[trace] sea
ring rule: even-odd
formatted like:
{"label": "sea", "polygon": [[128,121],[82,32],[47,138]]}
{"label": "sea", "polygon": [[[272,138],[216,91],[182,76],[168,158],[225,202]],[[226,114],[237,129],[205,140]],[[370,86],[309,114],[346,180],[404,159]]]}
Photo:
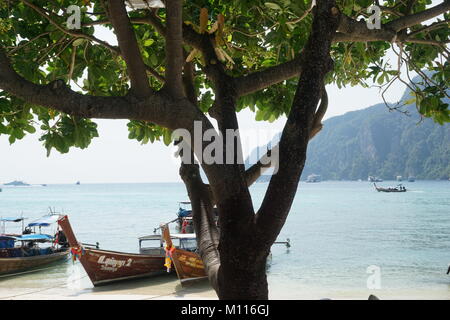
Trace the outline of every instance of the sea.
{"label": "sea", "polygon": [[[387,299],[450,299],[450,275],[446,274],[450,261],[450,181],[426,181],[404,182],[407,193],[387,193],[377,192],[371,183],[364,181],[324,181],[317,183],[300,183],[290,214],[277,240],[283,242],[289,239],[290,247],[280,244],[273,245],[267,271],[270,299],[365,299],[371,294]],[[0,217],[26,217],[26,224],[52,211],[67,214],[79,241],[86,243],[99,243],[101,248],[129,252],[139,252],[138,237],[152,234],[161,222],[167,222],[176,218],[179,202],[188,200],[185,186],[180,183],[142,183],[138,184],[94,184],[15,187],[0,186]],[[69,260],[42,270],[9,277],[0,278],[0,293],[16,288],[39,289],[62,284],[73,289],[70,282],[78,277],[83,279],[75,289],[85,292],[95,291],[80,265]],[[261,204],[268,183],[257,183],[250,188],[255,208]],[[136,285],[145,287],[151,292],[153,283],[164,289],[164,279],[149,279]],[[21,224],[8,223],[7,232],[20,232]],[[396,186],[396,181],[384,181],[379,186]],[[55,230],[51,227],[42,229],[42,233],[51,233]],[[169,280],[172,285],[176,279]]]}

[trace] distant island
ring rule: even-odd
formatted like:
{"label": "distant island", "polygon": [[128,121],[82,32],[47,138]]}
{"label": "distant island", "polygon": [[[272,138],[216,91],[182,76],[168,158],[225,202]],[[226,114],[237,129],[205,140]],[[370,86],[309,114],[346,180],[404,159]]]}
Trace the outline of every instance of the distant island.
{"label": "distant island", "polygon": [[[359,180],[366,181],[371,179],[388,180],[405,180],[412,181],[416,179],[429,180],[450,180],[450,124],[440,125],[429,119],[421,119],[414,103],[403,107],[409,112],[409,116],[399,112],[390,112],[384,103],[380,103],[365,109],[349,112],[343,115],[330,118],[323,123],[323,130],[309,143],[306,163],[302,175],[302,181],[307,180],[307,176],[320,175],[322,180]],[[251,166],[249,159],[257,159],[267,151],[265,146],[253,150],[250,157],[246,160],[246,167]],[[260,177],[257,182],[265,182],[270,180],[270,175]],[[411,97],[409,91],[405,91],[401,101],[405,101]],[[272,147],[279,139],[280,133],[272,139]]]}
{"label": "distant island", "polygon": [[30,186],[30,184],[28,184],[22,181],[16,181],[18,180],[7,183],[3,184],[6,186]]}
{"label": "distant island", "polygon": [[[434,180],[438,179],[446,180],[450,179],[450,124],[440,125],[429,119],[421,119],[415,105],[409,105],[404,109],[409,111],[409,116],[399,112],[389,112],[384,102],[365,109],[351,112],[326,120],[322,131],[309,143],[303,178],[313,173],[320,174],[325,180],[367,180],[369,176],[376,177],[385,180]],[[405,92],[402,100],[411,96]]]}

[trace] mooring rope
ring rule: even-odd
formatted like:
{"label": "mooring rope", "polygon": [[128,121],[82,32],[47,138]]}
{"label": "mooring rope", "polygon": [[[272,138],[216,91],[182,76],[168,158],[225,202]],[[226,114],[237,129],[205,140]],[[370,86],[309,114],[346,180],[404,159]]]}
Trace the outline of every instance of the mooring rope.
{"label": "mooring rope", "polygon": [[21,272],[8,274],[4,275],[0,275],[0,278],[12,277],[15,276],[25,274],[37,272],[44,270],[50,269],[55,267],[53,266],[50,267],[48,267],[39,269],[35,269],[28,271]]}
{"label": "mooring rope", "polygon": [[[28,295],[45,291],[52,289],[59,288],[66,286],[67,284],[79,281],[87,277],[87,275],[86,275],[76,279],[75,279],[71,281],[65,281],[64,283],[50,287],[42,288],[44,289],[35,290],[30,292],[22,293],[14,295],[4,297],[0,297],[0,300],[12,299],[13,298],[21,296]],[[33,270],[33,272],[36,272],[40,270],[43,270],[51,268],[52,267],[47,267],[49,268],[45,268],[37,270]],[[73,274],[75,271],[72,272],[72,273]],[[28,273],[30,272],[25,272]],[[14,275],[16,274],[11,274]],[[10,276],[12,275],[7,275]]]}
{"label": "mooring rope", "polygon": [[186,290],[184,287],[183,289],[175,291],[165,294],[154,296],[147,298],[141,299],[144,300],[150,300],[159,298],[172,295],[175,295],[181,292]]}

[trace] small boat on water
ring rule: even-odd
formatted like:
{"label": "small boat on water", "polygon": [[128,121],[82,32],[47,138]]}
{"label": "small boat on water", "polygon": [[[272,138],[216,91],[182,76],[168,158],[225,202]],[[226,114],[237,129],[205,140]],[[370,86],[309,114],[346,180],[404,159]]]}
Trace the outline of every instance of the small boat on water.
{"label": "small boat on water", "polygon": [[377,186],[374,182],[374,185],[377,191],[380,192],[406,192],[407,190],[404,186],[400,184],[396,187],[390,187],[386,188],[378,187]]}
{"label": "small boat on water", "polygon": [[[39,227],[39,231],[43,227],[48,227],[58,219],[54,215],[50,215],[28,224],[27,228],[23,228],[24,217],[16,218],[4,218],[0,219],[3,226],[3,232],[0,236],[0,275],[12,275],[35,269],[58,262],[66,260],[69,252],[66,244],[64,241],[64,236],[59,232],[54,236],[38,233],[33,233],[32,228]],[[5,230],[5,224],[8,222],[22,222],[22,234],[7,234]],[[47,246],[42,246],[43,243]]]}
{"label": "small boat on water", "polygon": [[[176,231],[183,234],[194,233],[193,217],[192,214],[191,202],[187,201],[179,202],[179,208],[177,214],[177,218],[166,223],[167,225],[176,222]],[[218,212],[216,207],[214,207],[215,221],[218,226]],[[154,233],[161,228],[161,226],[154,229]]]}
{"label": "small boat on water", "polygon": [[179,209],[177,215],[178,215],[177,224],[177,230],[182,233],[194,233],[194,230],[192,214],[191,202],[187,201],[181,201],[183,202],[179,202]]}
{"label": "small boat on water", "polygon": [[312,183],[321,182],[321,177],[320,175],[312,174],[308,176],[306,182],[308,183]]}

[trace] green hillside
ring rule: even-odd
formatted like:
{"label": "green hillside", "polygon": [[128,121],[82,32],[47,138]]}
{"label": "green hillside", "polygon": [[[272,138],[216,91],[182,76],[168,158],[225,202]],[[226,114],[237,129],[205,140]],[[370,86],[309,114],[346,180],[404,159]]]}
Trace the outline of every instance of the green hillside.
{"label": "green hillside", "polygon": [[383,179],[390,180],[399,175],[404,177],[413,176],[419,179],[448,179],[450,175],[450,123],[442,126],[429,119],[421,121],[414,106],[407,106],[410,111],[410,116],[397,112],[390,112],[384,104],[378,104],[369,108],[348,113],[325,121],[323,130],[310,142],[306,166],[303,175],[303,179],[308,175],[313,173],[322,175],[322,179],[345,180],[367,179],[368,175],[377,176]]}

